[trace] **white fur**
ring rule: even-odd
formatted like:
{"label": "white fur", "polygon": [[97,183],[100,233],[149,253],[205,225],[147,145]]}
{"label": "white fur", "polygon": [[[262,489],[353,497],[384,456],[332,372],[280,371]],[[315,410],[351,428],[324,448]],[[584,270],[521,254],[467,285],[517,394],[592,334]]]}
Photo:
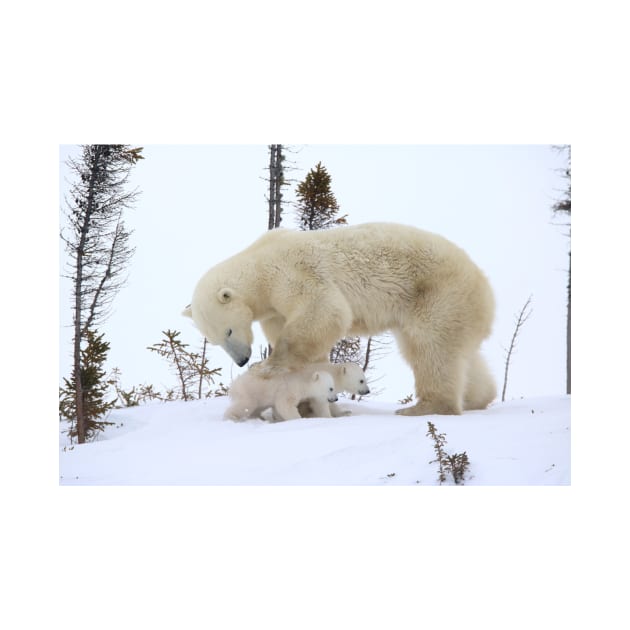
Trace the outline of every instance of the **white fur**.
{"label": "white fur", "polygon": [[350,335],[369,335],[392,330],[402,354],[414,372],[418,403],[399,412],[411,415],[434,414],[459,414],[472,403],[477,409],[491,402],[494,383],[478,350],[483,340],[490,335],[494,312],[494,297],[486,277],[462,249],[438,235],[403,225],[378,223],[307,232],[271,230],[249,247],[208,271],[194,289],[190,313],[196,325],[211,343],[221,345],[240,366],[246,364],[251,353],[252,322],[257,319],[274,350],[268,362],[272,368],[299,368],[311,362],[325,361],[332,346],[342,337]]}
{"label": "white fur", "polygon": [[[347,392],[353,395],[366,395],[370,392],[364,372],[357,364],[351,362],[335,363],[322,362],[309,365],[309,369],[314,369],[320,371],[326,371],[333,376],[336,393]],[[308,401],[303,401],[298,405],[298,409],[302,417],[313,417],[317,415]],[[345,411],[335,403],[329,403],[330,416],[337,417],[351,414]]]}
{"label": "white fur", "polygon": [[236,420],[258,417],[265,410],[272,407],[275,419],[282,420],[296,419],[301,417],[297,408],[300,401],[308,400],[321,417],[330,417],[327,404],[337,401],[333,377],[327,372],[306,368],[299,370],[266,370],[264,364],[258,364],[237,378],[230,387],[229,395],[232,403],[225,413],[226,418]]}

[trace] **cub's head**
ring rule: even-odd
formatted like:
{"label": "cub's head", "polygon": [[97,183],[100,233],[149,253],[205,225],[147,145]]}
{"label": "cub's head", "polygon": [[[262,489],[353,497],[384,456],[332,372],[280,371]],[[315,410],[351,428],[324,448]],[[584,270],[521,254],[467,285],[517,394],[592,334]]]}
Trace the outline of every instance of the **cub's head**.
{"label": "cub's head", "polygon": [[324,395],[329,402],[337,402],[338,399],[334,385],[334,379],[327,371],[317,371],[312,374],[312,387],[315,394],[319,397],[324,397]]}
{"label": "cub's head", "polygon": [[344,390],[352,394],[363,395],[369,394],[370,392],[364,372],[358,365],[350,362],[341,364],[341,380]]}
{"label": "cub's head", "polygon": [[240,296],[236,290],[228,287],[223,287],[213,292],[195,290],[191,304],[185,308],[182,314],[192,318],[196,326],[211,344],[221,346],[239,366],[246,365],[251,355],[251,347],[253,340],[252,326],[253,314],[251,310]]}

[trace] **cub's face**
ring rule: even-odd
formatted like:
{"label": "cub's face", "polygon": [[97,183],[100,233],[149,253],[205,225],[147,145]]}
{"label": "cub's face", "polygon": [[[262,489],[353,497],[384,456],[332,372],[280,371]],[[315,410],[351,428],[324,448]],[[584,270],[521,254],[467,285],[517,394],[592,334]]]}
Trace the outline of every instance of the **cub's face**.
{"label": "cub's face", "polygon": [[332,377],[329,373],[323,371],[321,372],[315,372],[312,376],[313,387],[317,395],[324,397],[325,396],[330,403],[337,402],[338,398],[334,386],[334,381]]}
{"label": "cub's face", "polygon": [[351,363],[345,363],[342,368],[343,382],[344,389],[352,394],[365,395],[369,394],[370,392],[364,372],[358,365]]}
{"label": "cub's face", "polygon": [[253,340],[252,326],[253,316],[252,312],[234,290],[226,287],[218,290],[214,295],[202,296],[195,294],[191,305],[184,311],[184,315],[190,316],[197,327],[211,344],[221,346],[235,362],[239,366],[246,365],[251,355],[251,347]]}

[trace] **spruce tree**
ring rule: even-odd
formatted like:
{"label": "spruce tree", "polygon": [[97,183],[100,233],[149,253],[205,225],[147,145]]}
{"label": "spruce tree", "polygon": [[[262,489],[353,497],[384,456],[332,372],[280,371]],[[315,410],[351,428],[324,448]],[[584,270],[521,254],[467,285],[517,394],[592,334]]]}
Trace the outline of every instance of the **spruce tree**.
{"label": "spruce tree", "polygon": [[72,305],[74,332],[73,339],[73,381],[75,388],[76,435],[79,443],[84,443],[88,436],[89,410],[84,409],[85,391],[83,357],[96,328],[108,316],[113,299],[125,281],[124,271],[134,251],[129,244],[130,232],[125,229],[122,212],[133,205],[137,195],[137,191],[127,191],[126,187],[132,166],[143,157],[141,148],[132,148],[128,145],[82,145],[81,157],[77,160],[69,160],[67,164],[76,177],[66,201],[67,232],[60,233],[70,257],[70,271],[68,276],[73,282],[73,298]]}
{"label": "spruce tree", "polygon": [[347,223],[345,215],[338,218],[339,206],[334,195],[331,190],[331,177],[326,168],[319,162],[307,175],[303,182],[298,184],[296,191],[297,203],[296,204],[299,226],[303,230],[309,230],[326,229],[338,225]]}
{"label": "spruce tree", "polygon": [[109,383],[105,376],[104,366],[110,346],[108,342],[104,341],[104,334],[99,334],[89,328],[85,335],[84,344],[81,349],[80,378],[77,380],[77,374],[74,370],[70,379],[64,378],[64,387],[60,388],[60,415],[71,423],[71,427],[67,434],[74,439],[79,437],[79,431],[76,398],[77,382],[81,381],[81,407],[83,411],[83,424],[84,440],[90,440],[97,432],[114,423],[103,420],[108,411],[115,406],[116,398],[107,402],[106,398],[109,387]]}

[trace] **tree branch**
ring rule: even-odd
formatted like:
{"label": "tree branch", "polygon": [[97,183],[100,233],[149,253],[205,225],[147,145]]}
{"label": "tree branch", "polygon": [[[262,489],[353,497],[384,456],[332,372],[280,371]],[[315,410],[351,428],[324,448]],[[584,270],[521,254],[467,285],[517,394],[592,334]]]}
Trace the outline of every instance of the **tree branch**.
{"label": "tree branch", "polygon": [[532,296],[530,295],[522,308],[518,317],[506,358],[504,376],[504,380],[501,400],[504,403],[507,384],[510,361],[515,348],[517,337],[522,326],[530,316],[532,311],[530,307]]}

